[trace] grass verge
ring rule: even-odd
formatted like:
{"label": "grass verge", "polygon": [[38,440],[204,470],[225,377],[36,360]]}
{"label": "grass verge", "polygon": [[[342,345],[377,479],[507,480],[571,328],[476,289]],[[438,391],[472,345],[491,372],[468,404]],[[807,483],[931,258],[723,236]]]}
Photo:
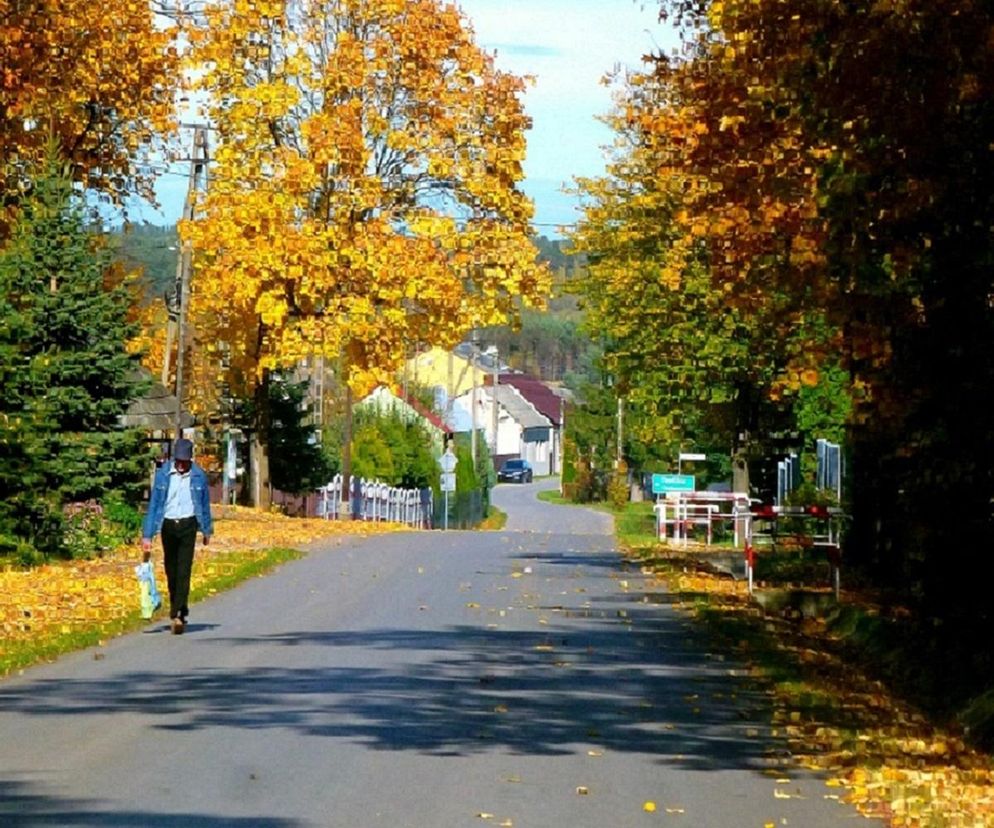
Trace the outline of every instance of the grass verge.
{"label": "grass verge", "polygon": [[484,531],[498,531],[503,529],[506,525],[508,517],[506,513],[491,504],[487,517],[482,521],[478,528]]}

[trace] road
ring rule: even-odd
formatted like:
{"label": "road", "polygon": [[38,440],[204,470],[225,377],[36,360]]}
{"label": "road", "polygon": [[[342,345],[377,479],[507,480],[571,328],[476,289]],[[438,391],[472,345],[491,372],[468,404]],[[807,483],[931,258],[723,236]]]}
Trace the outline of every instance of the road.
{"label": "road", "polygon": [[841,827],[859,819],[820,780],[779,764],[784,748],[770,735],[764,699],[748,688],[742,669],[707,648],[687,620],[613,551],[609,520],[595,512],[535,502],[536,484],[497,487],[494,498],[509,514],[508,531],[403,533],[316,543],[305,558],[193,608],[188,634],[169,636],[163,622],[0,683],[0,826],[185,826],[275,828],[306,826],[434,828],[486,826],[623,828],[634,825]]}

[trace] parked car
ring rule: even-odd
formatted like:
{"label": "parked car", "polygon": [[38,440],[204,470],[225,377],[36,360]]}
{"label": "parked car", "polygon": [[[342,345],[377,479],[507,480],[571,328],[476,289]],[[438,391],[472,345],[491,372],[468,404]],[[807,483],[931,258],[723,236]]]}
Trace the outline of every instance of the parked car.
{"label": "parked car", "polygon": [[529,462],[523,459],[511,459],[505,461],[500,468],[497,475],[498,482],[515,482],[524,483],[531,482],[533,478],[533,470]]}

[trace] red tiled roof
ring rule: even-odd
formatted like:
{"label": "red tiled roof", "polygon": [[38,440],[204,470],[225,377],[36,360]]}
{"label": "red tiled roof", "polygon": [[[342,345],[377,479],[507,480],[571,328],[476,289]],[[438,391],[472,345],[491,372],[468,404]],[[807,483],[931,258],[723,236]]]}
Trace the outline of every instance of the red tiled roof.
{"label": "red tiled roof", "polygon": [[445,432],[450,430],[439,415],[428,409],[418,400],[409,394],[405,397],[401,394],[401,398],[424,419],[440,431]]}
{"label": "red tiled roof", "polygon": [[448,432],[449,430],[442,418],[437,414],[426,407],[415,397],[409,393],[405,394],[402,389],[396,388],[390,388],[391,392],[399,399],[403,401],[419,415],[434,427],[443,432]]}
{"label": "red tiled roof", "polygon": [[557,426],[561,425],[561,398],[551,390],[549,386],[536,378],[522,374],[507,373],[499,375],[498,382],[513,387],[537,410]]}

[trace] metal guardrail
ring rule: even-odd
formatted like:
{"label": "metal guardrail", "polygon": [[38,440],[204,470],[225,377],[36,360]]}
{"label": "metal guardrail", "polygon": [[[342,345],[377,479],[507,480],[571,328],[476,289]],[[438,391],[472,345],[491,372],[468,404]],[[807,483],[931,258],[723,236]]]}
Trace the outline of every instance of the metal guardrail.
{"label": "metal guardrail", "polygon": [[[830,580],[837,600],[840,593],[842,546],[841,542],[843,525],[848,517],[841,508],[815,505],[807,506],[789,506],[761,505],[752,507],[747,531],[745,553],[749,592],[753,592],[753,575],[757,542],[762,542],[771,547],[775,547],[779,539],[784,537],[801,538],[812,546],[825,549],[830,567]],[[780,521],[790,520],[806,527],[802,532],[781,531]],[[756,524],[765,524],[764,530],[757,531]]]}
{"label": "metal guardrail", "polygon": [[659,539],[684,544],[688,543],[690,530],[695,526],[704,527],[706,534],[706,544],[711,545],[713,537],[713,529],[716,524],[728,523],[732,525],[735,548],[739,547],[746,538],[748,529],[750,500],[747,494],[726,492],[671,492],[656,502],[654,509],[657,520],[657,535]]}
{"label": "metal guardrail", "polygon": [[[695,526],[705,528],[707,546],[713,542],[713,526],[724,522],[732,524],[735,548],[744,547],[749,593],[753,593],[753,579],[757,546],[773,548],[783,539],[800,539],[804,545],[825,549],[831,570],[830,577],[837,599],[840,591],[843,526],[848,517],[841,508],[826,506],[789,506],[758,504],[742,493],[684,492],[668,494],[654,505],[659,540],[687,545],[690,532]],[[785,524],[789,520],[796,525]]]}

